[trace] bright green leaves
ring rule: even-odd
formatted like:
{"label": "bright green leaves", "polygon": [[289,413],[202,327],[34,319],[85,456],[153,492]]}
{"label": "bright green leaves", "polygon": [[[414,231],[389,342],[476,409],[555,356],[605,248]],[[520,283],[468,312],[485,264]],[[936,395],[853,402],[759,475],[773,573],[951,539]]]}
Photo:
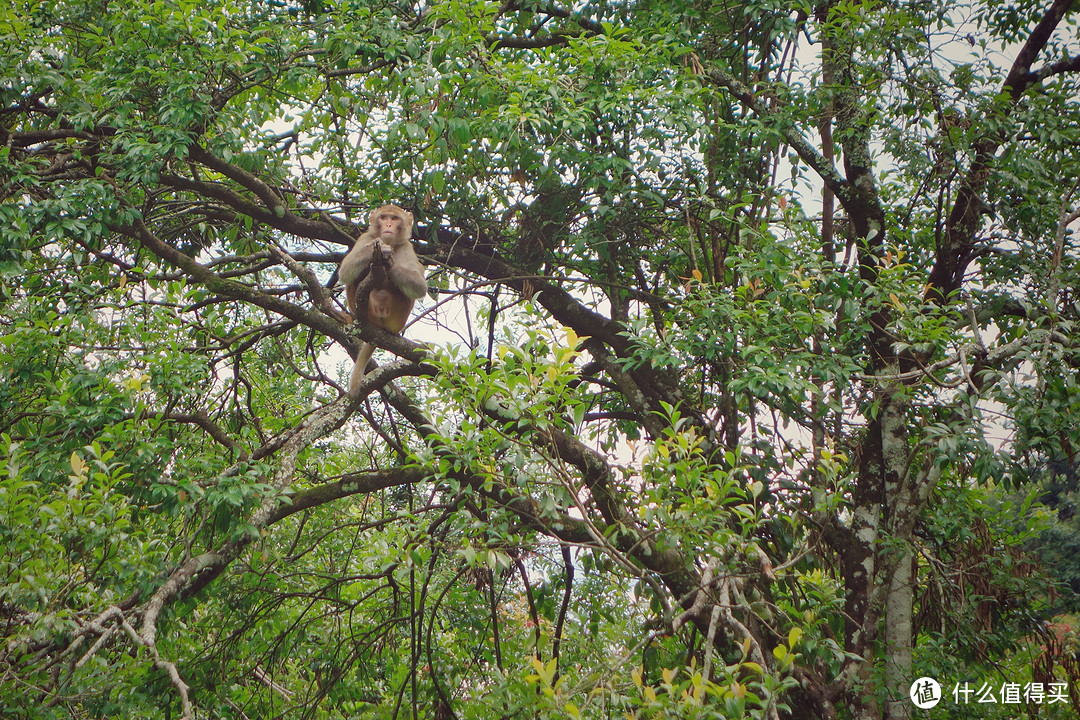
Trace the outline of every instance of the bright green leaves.
{"label": "bright green leaves", "polygon": [[[1010,109],[987,56],[947,66],[935,30],[949,25],[951,8],[841,0],[822,19],[811,6],[760,0],[715,11],[688,3],[569,5],[467,1],[416,7],[363,0],[279,5],[158,0],[123,4],[23,3],[3,10],[2,98],[10,116],[1,147],[0,424],[8,432],[0,472],[0,610],[12,621],[1,648],[55,647],[40,665],[15,652],[0,658],[24,687],[48,687],[78,715],[138,717],[167,715],[168,679],[133,666],[117,634],[53,685],[44,668],[70,668],[100,637],[92,627],[72,650],[65,632],[129,596],[137,615],[183,561],[233,560],[185,587],[160,616],[161,649],[195,691],[201,716],[421,717],[668,718],[761,717],[811,689],[792,680],[805,669],[848,698],[879,692],[862,672],[888,649],[847,647],[846,625],[882,620],[844,607],[860,569],[885,567],[898,549],[919,549],[920,607],[976,629],[976,598],[954,594],[940,578],[969,577],[949,544],[995,559],[996,536],[1009,570],[980,570],[1023,608],[1020,539],[1000,517],[982,534],[970,507],[991,497],[972,486],[1015,468],[1060,468],[1076,446],[1075,239],[1068,231],[1077,158],[1075,93],[1058,77]],[[438,331],[432,364],[307,436],[312,423],[345,406],[329,376],[344,362],[317,285],[273,251],[284,247],[324,283],[363,208],[392,199],[411,208],[424,229],[440,302],[422,307]],[[947,247],[950,205],[986,137],[1009,138],[988,172],[965,297],[938,307],[924,302],[927,269]],[[887,417],[892,480],[943,472],[948,491],[849,564],[853,516],[891,522],[926,499],[877,493],[881,455],[871,441]],[[990,445],[982,412],[993,398],[1012,416],[1006,444]],[[815,169],[827,175],[850,206],[821,217]],[[833,162],[810,151],[830,117],[843,153]],[[1014,385],[993,396],[976,385],[1006,379]],[[861,194],[845,193],[845,174],[856,170]],[[881,210],[869,222],[853,197]],[[264,525],[255,516],[271,507],[281,518]],[[866,370],[886,352],[896,363]]]}
{"label": "bright green leaves", "polygon": [[[550,462],[543,451],[545,435],[551,431],[578,432],[586,428],[585,417],[592,408],[591,400],[574,392],[576,368],[581,361],[580,338],[571,330],[556,332],[523,325],[516,344],[501,344],[495,348],[495,361],[489,364],[475,353],[465,356],[453,351],[434,359],[443,369],[438,378],[443,394],[443,402],[432,404],[429,409],[443,434],[453,443],[455,459],[429,457],[430,450],[422,452],[421,460],[448,472],[464,469],[488,475],[487,491],[496,485],[539,491],[539,507],[552,515],[572,504],[571,488],[546,482]],[[497,464],[484,459],[494,455],[502,459]]]}
{"label": "bright green leaves", "polygon": [[[34,468],[44,456],[32,454],[5,435],[0,450],[0,596],[6,605],[34,612],[28,621],[9,628],[8,649],[25,648],[74,628],[79,612],[99,612],[128,596],[133,590],[148,587],[167,548],[154,534],[158,524],[152,515],[141,514],[127,496],[133,477],[114,453],[95,444],[74,451],[64,460],[48,468]],[[55,481],[31,478],[52,477]]]}
{"label": "bright green leaves", "polygon": [[[684,352],[704,363],[697,367],[726,364],[733,393],[742,397],[771,398],[786,416],[797,415],[796,406],[821,393],[824,383],[843,382],[860,369],[860,352],[855,344],[864,305],[860,282],[851,274],[832,274],[835,269],[823,266],[812,247],[801,242],[782,242],[763,234],[757,238],[755,252],[740,257],[731,270],[741,281],[733,290],[691,279],[686,282],[687,291],[676,308],[665,343],[678,359]],[[833,345],[847,346],[853,354],[819,354],[812,345],[815,336]],[[665,354],[662,345],[654,351],[662,362]]]}

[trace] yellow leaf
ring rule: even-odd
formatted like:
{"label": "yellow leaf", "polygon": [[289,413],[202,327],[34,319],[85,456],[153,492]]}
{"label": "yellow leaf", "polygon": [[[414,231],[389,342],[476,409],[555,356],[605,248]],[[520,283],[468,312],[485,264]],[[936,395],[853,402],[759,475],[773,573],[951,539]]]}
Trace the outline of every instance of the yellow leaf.
{"label": "yellow leaf", "polygon": [[553,658],[545,664],[544,676],[547,683],[550,685],[553,680],[558,667],[558,658]]}
{"label": "yellow leaf", "polygon": [[655,691],[649,686],[645,686],[643,689],[646,698],[651,702],[656,702],[657,698]]}
{"label": "yellow leaf", "polygon": [[803,634],[802,628],[794,627],[789,631],[788,642],[788,646],[793,648],[799,640]]}
{"label": "yellow leaf", "polygon": [[580,712],[576,705],[571,702],[567,702],[564,707],[567,713],[572,717],[576,719],[580,717]]}
{"label": "yellow leaf", "polygon": [[692,277],[696,280],[700,282],[703,278],[703,274],[699,269],[695,268],[692,272]]}
{"label": "yellow leaf", "polygon": [[662,668],[662,676],[664,683],[670,685],[673,681],[675,674],[675,670],[668,668]]}
{"label": "yellow leaf", "polygon": [[73,472],[77,475],[82,475],[85,470],[85,463],[75,450],[73,451],[70,458],[70,465]]}
{"label": "yellow leaf", "polygon": [[642,667],[637,665],[632,671],[632,681],[636,687],[642,687]]}

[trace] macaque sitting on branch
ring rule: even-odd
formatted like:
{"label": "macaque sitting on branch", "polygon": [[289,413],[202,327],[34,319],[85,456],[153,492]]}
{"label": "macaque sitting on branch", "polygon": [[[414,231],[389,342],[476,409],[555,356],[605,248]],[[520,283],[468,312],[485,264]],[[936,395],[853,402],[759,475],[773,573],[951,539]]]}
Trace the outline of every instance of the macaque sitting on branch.
{"label": "macaque sitting on branch", "polygon": [[[339,278],[345,286],[348,306],[355,321],[396,333],[402,333],[416,300],[427,293],[427,285],[423,268],[411,244],[413,218],[412,214],[394,205],[386,205],[372,212],[368,228],[357,240],[339,266]],[[359,385],[376,346],[364,341],[358,354],[349,382],[348,393],[355,398],[359,393]]]}

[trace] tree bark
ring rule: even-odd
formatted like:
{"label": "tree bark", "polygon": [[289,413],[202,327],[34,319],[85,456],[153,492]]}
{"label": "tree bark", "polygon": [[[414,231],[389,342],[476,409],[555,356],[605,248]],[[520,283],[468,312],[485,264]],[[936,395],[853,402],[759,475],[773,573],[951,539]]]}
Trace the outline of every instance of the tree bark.
{"label": "tree bark", "polygon": [[908,688],[913,679],[910,674],[912,666],[914,559],[912,550],[905,548],[892,573],[885,611],[885,680],[887,696],[884,717],[888,720],[909,720],[911,706],[908,696]]}

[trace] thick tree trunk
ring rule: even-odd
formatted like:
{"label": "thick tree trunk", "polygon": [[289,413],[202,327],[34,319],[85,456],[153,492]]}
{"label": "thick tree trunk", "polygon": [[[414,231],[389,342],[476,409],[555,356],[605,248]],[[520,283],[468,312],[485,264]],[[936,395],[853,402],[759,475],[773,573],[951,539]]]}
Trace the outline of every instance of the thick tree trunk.
{"label": "thick tree trunk", "polygon": [[[901,399],[903,390],[898,387],[890,387],[882,394],[887,398],[880,407],[883,482],[885,490],[885,519],[884,536],[894,544],[880,549],[881,582],[888,584],[884,611],[885,654],[883,670],[886,688],[885,719],[890,720],[908,720],[910,711],[906,688],[910,681],[913,641],[913,557],[909,545],[915,523],[907,521],[912,513],[917,514],[919,505],[914,496],[906,405]],[[901,369],[897,362],[886,369],[886,374],[898,373]]]}
{"label": "thick tree trunk", "polygon": [[913,638],[913,615],[914,555],[906,549],[893,570],[886,602],[885,621],[885,680],[887,695],[884,716],[886,720],[909,720],[911,707],[908,692],[911,681]]}

